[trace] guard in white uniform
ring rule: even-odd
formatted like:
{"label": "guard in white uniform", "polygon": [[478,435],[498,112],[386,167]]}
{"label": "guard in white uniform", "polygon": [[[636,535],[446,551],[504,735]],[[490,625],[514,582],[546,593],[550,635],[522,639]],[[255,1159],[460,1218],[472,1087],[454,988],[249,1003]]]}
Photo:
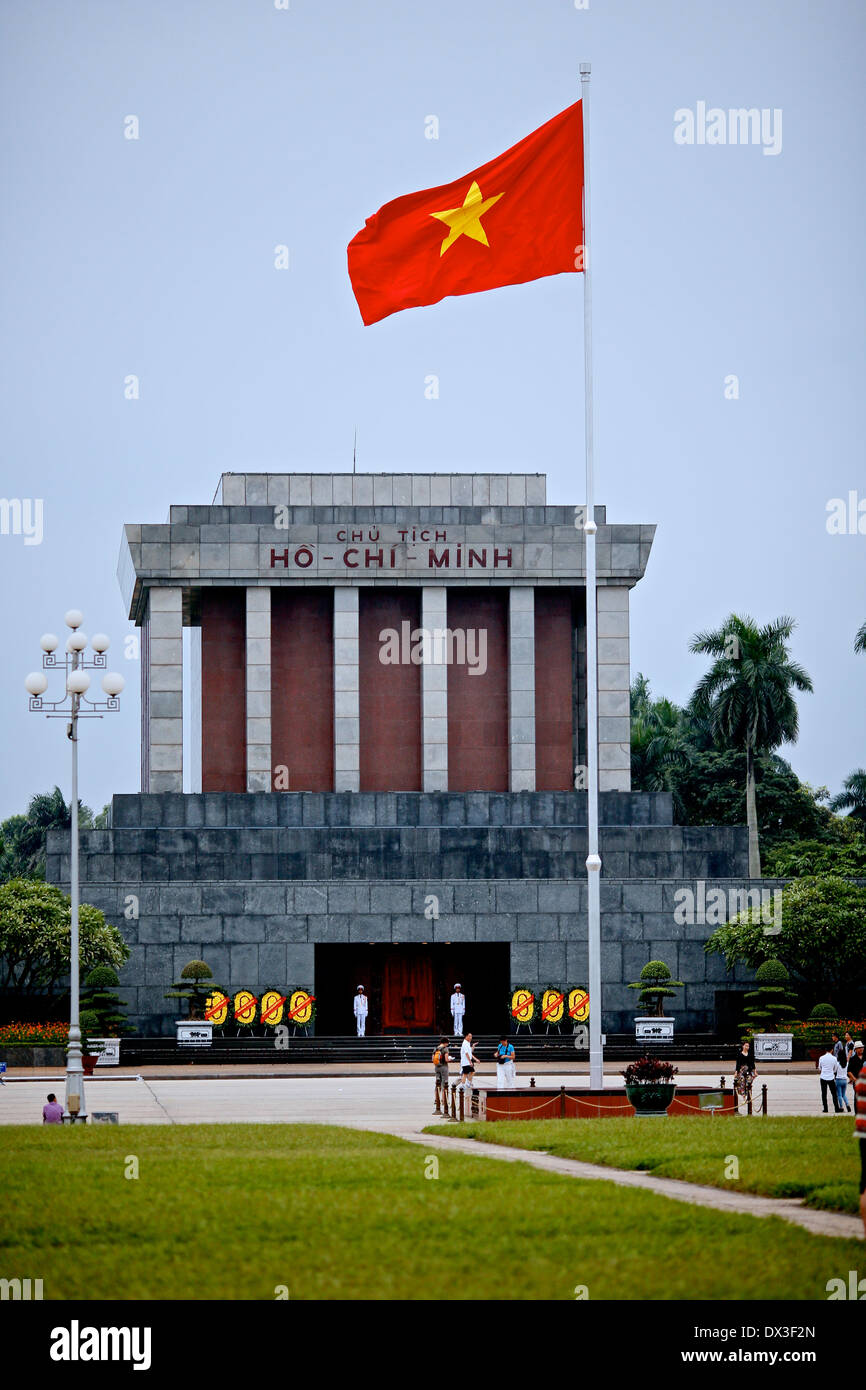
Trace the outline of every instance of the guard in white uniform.
{"label": "guard in white uniform", "polygon": [[366,1021],[368,1010],[368,998],[362,985],[358,985],[353,1004],[354,1012],[358,1037],[364,1037]]}
{"label": "guard in white uniform", "polygon": [[463,1023],[466,1001],[460,983],[456,982],[450,1001],[450,1009],[452,1013],[455,1037],[463,1037]]}

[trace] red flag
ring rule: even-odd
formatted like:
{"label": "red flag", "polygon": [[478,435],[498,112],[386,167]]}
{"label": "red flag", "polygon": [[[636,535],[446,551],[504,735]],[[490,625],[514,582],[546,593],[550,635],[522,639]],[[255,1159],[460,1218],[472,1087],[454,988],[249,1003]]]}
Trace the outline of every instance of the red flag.
{"label": "red flag", "polygon": [[370,325],[402,309],[437,303],[446,296],[467,294],[583,269],[583,143],[581,102],[577,102],[496,158],[453,183],[403,196],[383,206],[354,237],[348,248],[349,275],[364,324]]}

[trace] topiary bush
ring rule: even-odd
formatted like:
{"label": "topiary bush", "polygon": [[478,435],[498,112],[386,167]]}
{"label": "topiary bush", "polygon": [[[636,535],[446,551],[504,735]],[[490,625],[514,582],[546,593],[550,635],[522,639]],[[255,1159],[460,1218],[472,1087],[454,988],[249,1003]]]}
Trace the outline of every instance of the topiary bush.
{"label": "topiary bush", "polygon": [[788,988],[790,978],[788,970],[782,962],[776,959],[770,959],[759,966],[755,975],[755,982],[758,988],[745,994],[744,1000],[748,1006],[745,1010],[745,1017],[752,1032],[778,1032],[783,1020],[793,1021],[796,1013],[796,997]]}
{"label": "topiary bush", "polygon": [[195,959],[183,967],[180,978],[165,995],[165,999],[184,999],[188,1001],[188,1015],[191,1020],[202,1019],[205,1002],[213,987],[213,974],[211,968],[204,961]]}
{"label": "topiary bush", "polygon": [[818,1003],[810,1010],[809,1019],[838,1021],[838,1010],[832,1005],[828,1003]]}
{"label": "topiary bush", "polygon": [[629,984],[628,988],[640,990],[638,1003],[645,1008],[649,1016],[660,1017],[664,1016],[664,998],[675,996],[676,989],[683,987],[683,981],[672,980],[670,970],[663,961],[655,960],[647,963],[641,971],[640,981]]}
{"label": "topiary bush", "polygon": [[120,984],[117,974],[109,965],[99,965],[90,971],[84,981],[86,993],[81,998],[81,1007],[98,1015],[98,1026],[93,1030],[95,1037],[118,1037],[135,1031],[128,1023],[124,1015],[120,1010],[126,1008],[113,989]]}

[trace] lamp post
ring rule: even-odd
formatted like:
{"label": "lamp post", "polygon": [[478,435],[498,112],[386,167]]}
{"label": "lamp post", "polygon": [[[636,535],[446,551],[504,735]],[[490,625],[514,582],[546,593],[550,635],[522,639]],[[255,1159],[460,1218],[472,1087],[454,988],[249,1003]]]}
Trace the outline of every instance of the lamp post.
{"label": "lamp post", "polygon": [[[79,908],[78,764],[78,721],[82,718],[101,718],[103,712],[117,710],[125,681],[121,674],[105,671],[110,638],[98,633],[91,639],[92,657],[85,656],[88,638],[81,628],[84,617],[75,609],[66,612],[65,623],[71,630],[63,655],[55,656],[60,640],[50,632],[41,637],[43,671],[30,672],[25,681],[31,711],[44,713],[48,718],[61,718],[67,721],[67,736],[71,743],[72,761],[70,825],[70,1017],[64,1114],[63,1120],[70,1123],[87,1121],[84,1091],[79,1006],[80,985]],[[42,698],[48,686],[47,670],[59,670],[65,674],[65,692],[63,698],[52,702]],[[91,682],[88,669],[105,670],[101,684],[107,698],[101,702],[85,698]]]}

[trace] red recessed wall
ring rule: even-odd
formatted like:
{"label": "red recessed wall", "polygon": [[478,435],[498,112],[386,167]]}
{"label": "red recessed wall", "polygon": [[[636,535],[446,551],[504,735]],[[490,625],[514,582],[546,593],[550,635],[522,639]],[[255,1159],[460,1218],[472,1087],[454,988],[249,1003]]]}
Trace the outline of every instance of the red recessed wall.
{"label": "red recessed wall", "polygon": [[201,590],[202,791],[244,792],[246,788],[246,702],[245,689],[246,591],[242,587],[228,589],[210,588]]}
{"label": "red recessed wall", "polygon": [[334,747],[333,590],[309,588],[304,589],[274,588],[271,592],[272,765],[275,769],[284,765],[288,770],[288,787],[283,789],[294,791],[332,791],[334,784]]}
{"label": "red recessed wall", "polygon": [[448,589],[448,625],[450,629],[487,630],[487,671],[483,674],[471,674],[468,664],[448,666],[448,785],[450,791],[507,791],[509,786],[508,747],[508,686],[507,663],[508,597],[506,589]]}
{"label": "red recessed wall", "polygon": [[535,706],[536,728],[536,790],[567,790],[573,787],[572,673],[573,645],[572,595],[569,589],[535,589]]}
{"label": "red recessed wall", "polygon": [[392,590],[373,588],[359,590],[360,769],[360,787],[362,791],[421,791],[422,785],[421,666],[401,661],[396,664],[383,664],[380,657],[382,646],[380,634],[389,628],[402,635],[402,623],[408,623],[410,634],[420,626],[420,592],[416,590]]}

